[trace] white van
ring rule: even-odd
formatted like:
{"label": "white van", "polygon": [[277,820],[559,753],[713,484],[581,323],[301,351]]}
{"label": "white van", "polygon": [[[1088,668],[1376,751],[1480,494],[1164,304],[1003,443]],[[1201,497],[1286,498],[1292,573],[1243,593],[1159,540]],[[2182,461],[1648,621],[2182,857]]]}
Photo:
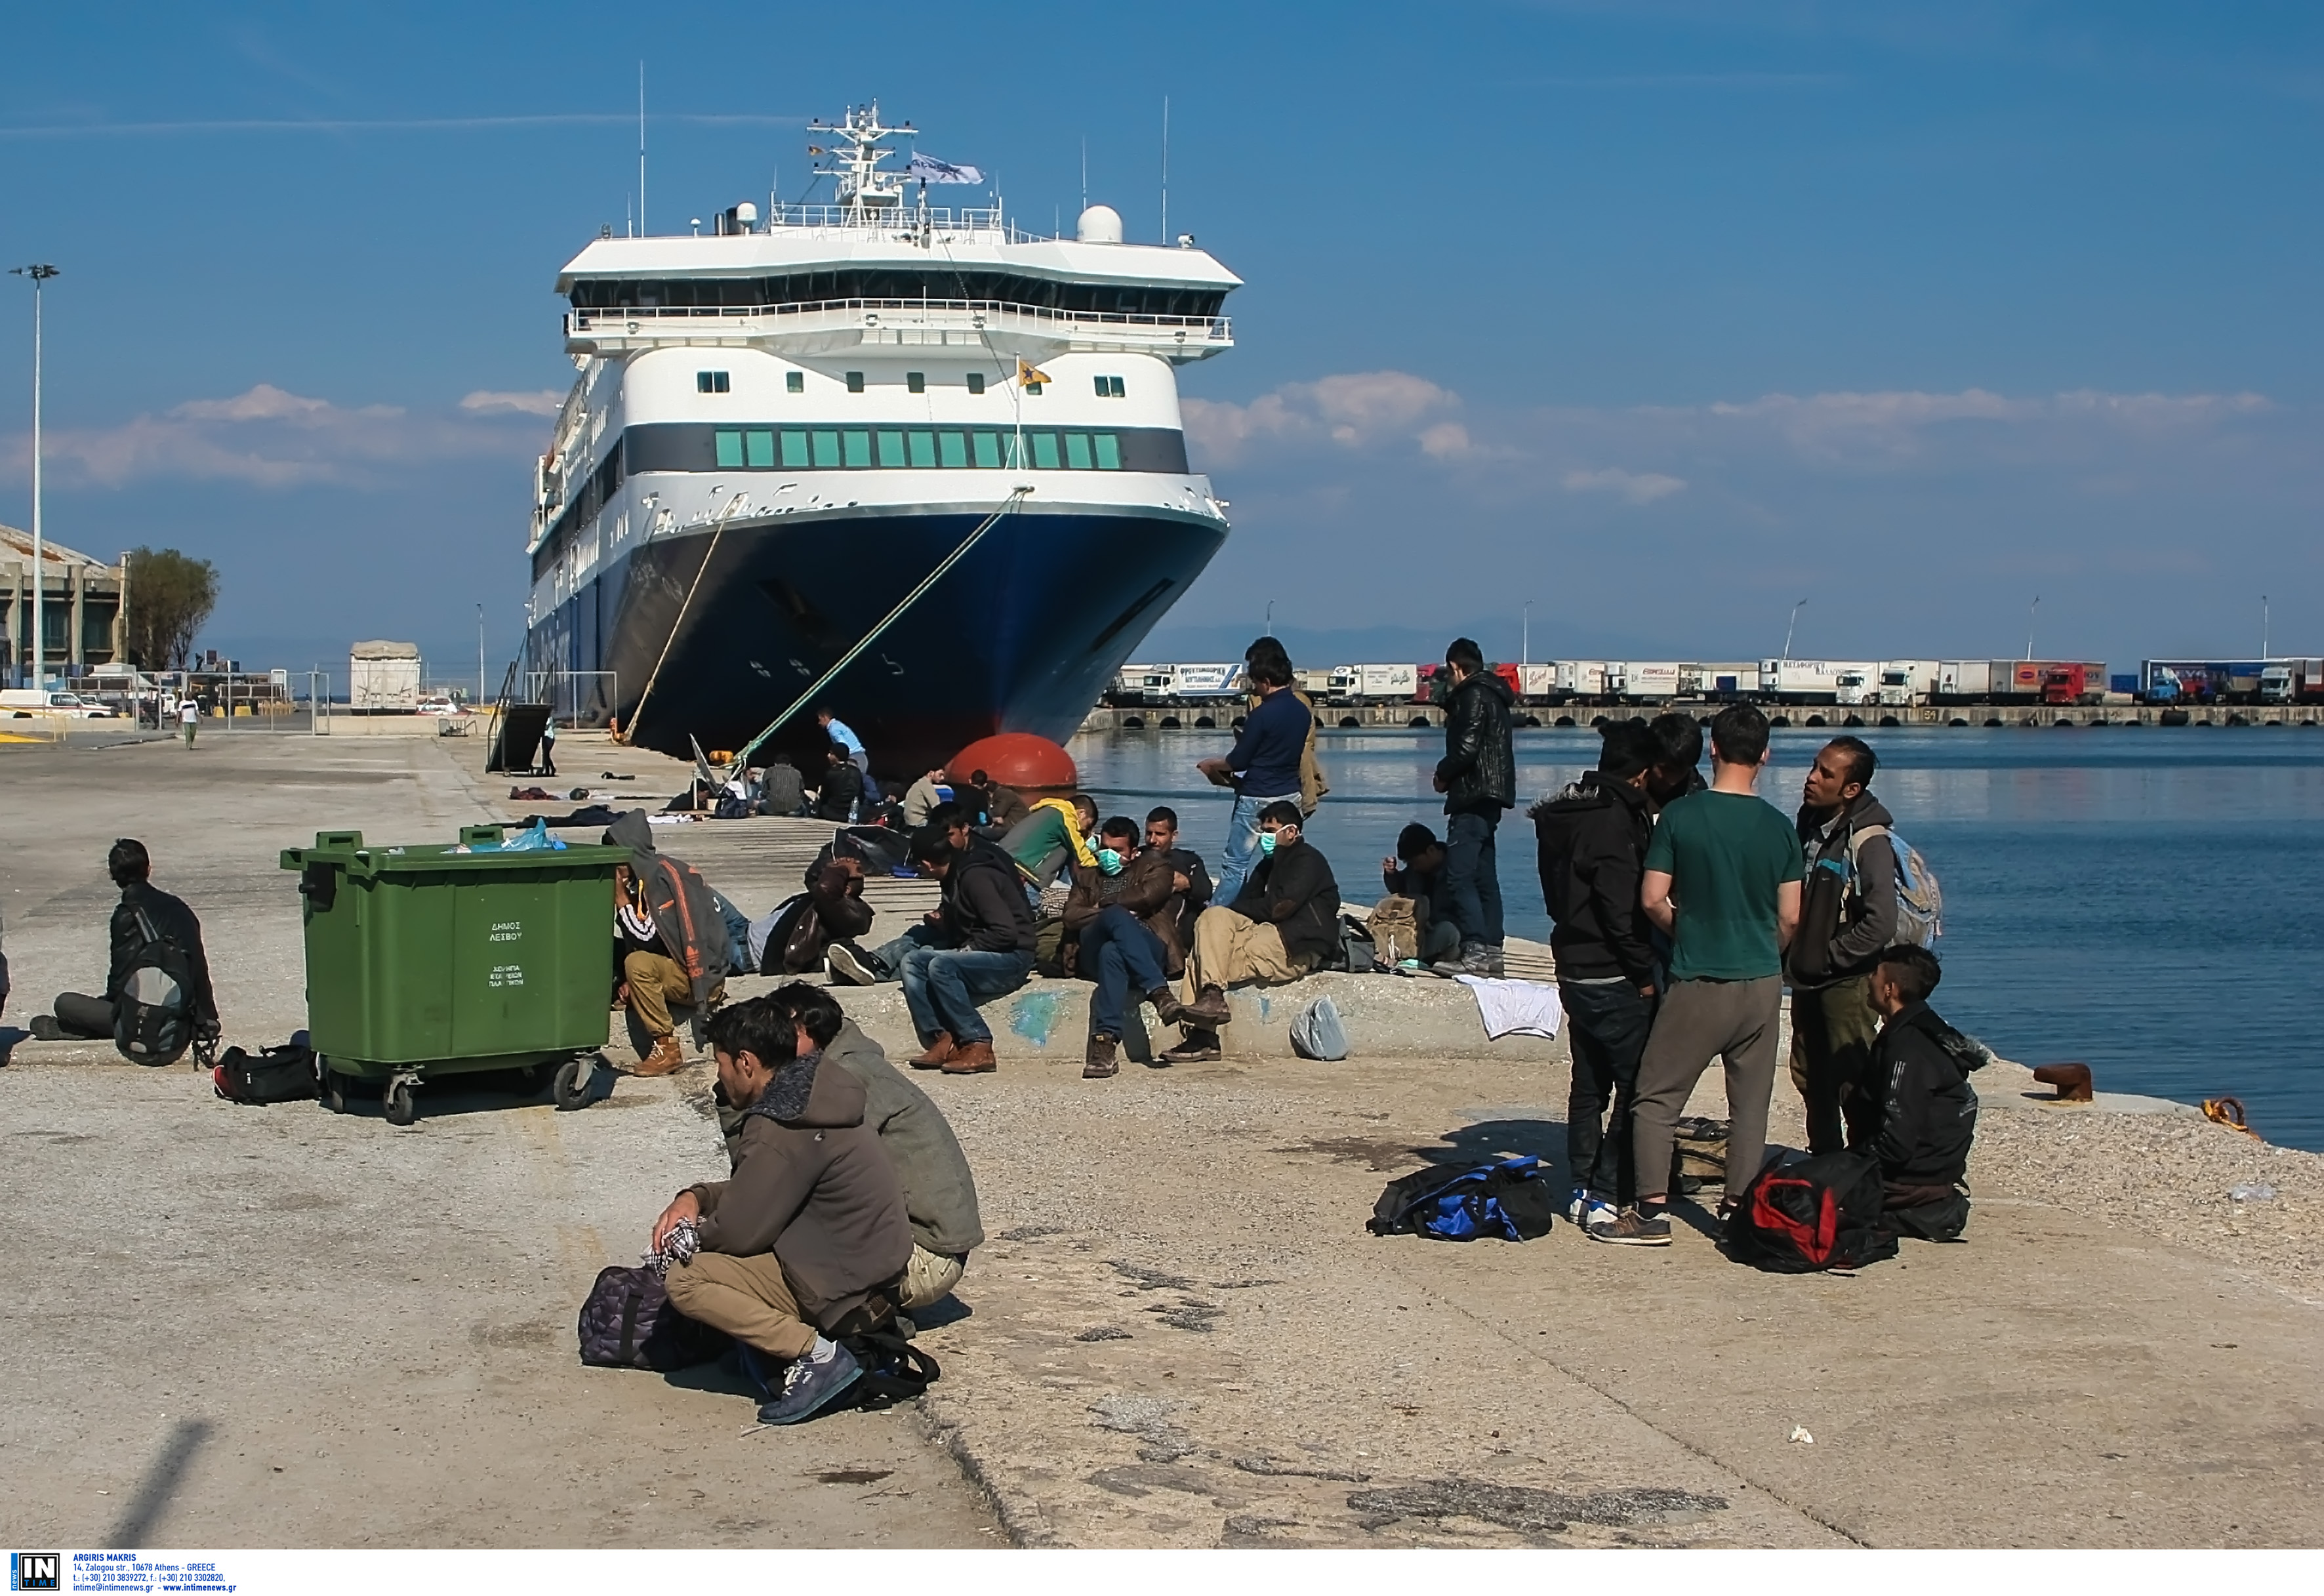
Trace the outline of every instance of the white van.
{"label": "white van", "polygon": [[92,700],[84,700],[73,692],[51,689],[18,688],[0,690],[0,715],[14,715],[35,713],[68,715],[76,718],[112,718],[115,711],[101,703]]}

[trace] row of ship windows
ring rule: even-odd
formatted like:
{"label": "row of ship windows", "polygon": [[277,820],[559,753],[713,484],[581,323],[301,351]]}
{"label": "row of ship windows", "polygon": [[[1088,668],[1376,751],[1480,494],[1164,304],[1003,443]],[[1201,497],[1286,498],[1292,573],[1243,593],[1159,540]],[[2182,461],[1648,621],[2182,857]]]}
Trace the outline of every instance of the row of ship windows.
{"label": "row of ship windows", "polygon": [[1121,442],[1114,432],[1033,430],[1024,432],[854,429],[717,430],[715,435],[716,465],[721,468],[1005,468],[1121,470]]}
{"label": "row of ship windows", "polygon": [[[731,392],[731,374],[725,371],[701,371],[697,373],[697,392],[707,394],[724,394]],[[1126,384],[1122,376],[1100,374],[1093,379],[1096,398],[1126,398]],[[982,395],[986,390],[986,374],[973,371],[965,374],[965,390],[972,395]],[[859,394],[865,391],[865,374],[858,370],[844,373],[847,392]],[[905,374],[908,392],[918,395],[927,392],[926,373],[909,372]],[[786,392],[793,395],[805,392],[804,374],[793,370],[786,374]],[[1028,380],[1023,389],[1028,394],[1038,396],[1045,384]]]}

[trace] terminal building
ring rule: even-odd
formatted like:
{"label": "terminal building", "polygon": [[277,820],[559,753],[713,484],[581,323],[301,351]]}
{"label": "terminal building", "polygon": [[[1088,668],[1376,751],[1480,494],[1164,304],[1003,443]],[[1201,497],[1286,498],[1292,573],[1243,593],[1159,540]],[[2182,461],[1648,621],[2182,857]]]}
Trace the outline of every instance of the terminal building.
{"label": "terminal building", "polygon": [[[38,662],[51,677],[78,678],[94,667],[123,661],[126,648],[122,613],[123,569],[44,538],[41,548],[42,638]],[[32,540],[27,531],[0,524],[0,647],[5,650],[7,681],[31,680],[35,660],[31,634],[34,584]]]}

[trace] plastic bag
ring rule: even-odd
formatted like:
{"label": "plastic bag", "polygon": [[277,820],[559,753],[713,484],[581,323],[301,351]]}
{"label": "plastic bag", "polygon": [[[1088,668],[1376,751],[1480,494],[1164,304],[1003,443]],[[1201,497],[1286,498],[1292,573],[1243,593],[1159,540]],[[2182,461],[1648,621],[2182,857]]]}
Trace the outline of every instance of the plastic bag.
{"label": "plastic bag", "polygon": [[505,838],[500,845],[500,852],[540,851],[563,851],[567,844],[549,831],[545,818],[537,816],[530,826],[512,837]]}
{"label": "plastic bag", "polygon": [[1290,1040],[1296,1054],[1304,1058],[1330,1061],[1344,1060],[1348,1056],[1348,1043],[1341,1016],[1330,996],[1319,996],[1302,1010],[1290,1027]]}

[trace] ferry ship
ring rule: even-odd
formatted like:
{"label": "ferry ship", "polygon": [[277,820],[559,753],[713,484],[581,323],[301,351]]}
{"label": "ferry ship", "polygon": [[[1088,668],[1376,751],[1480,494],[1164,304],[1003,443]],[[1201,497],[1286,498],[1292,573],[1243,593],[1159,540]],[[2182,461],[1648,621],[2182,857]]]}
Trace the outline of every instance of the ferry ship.
{"label": "ferry ship", "polygon": [[1070,238],[1027,235],[993,209],[930,207],[927,173],[956,179],[962,170],[908,154],[915,130],[881,125],[876,104],[809,130],[836,189],[831,206],[735,205],[689,235],[599,236],[561,271],[566,347],[579,372],[539,467],[526,650],[536,693],[583,724],[613,724],[627,741],[672,753],[742,749],[805,694],[768,752],[820,750],[813,709],[825,703],[867,743],[875,773],[908,778],[998,730],[1067,737],[1151,627],[1203,570],[1227,537],[1226,504],[1187,463],[1175,368],[1232,347],[1223,300],[1241,281],[1184,235],[1166,245],[1130,244],[1112,208],[1089,206]]}

